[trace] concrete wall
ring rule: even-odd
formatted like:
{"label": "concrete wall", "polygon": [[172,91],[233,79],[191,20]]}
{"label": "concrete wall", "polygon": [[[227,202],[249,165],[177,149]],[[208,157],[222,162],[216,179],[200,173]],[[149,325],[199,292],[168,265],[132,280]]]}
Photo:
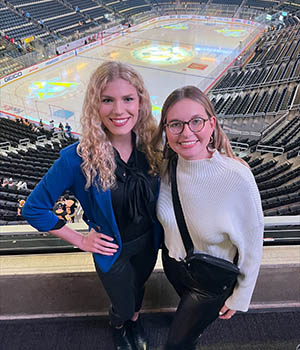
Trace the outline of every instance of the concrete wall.
{"label": "concrete wall", "polygon": [[[66,273],[57,273],[14,275],[1,275],[0,280],[0,319],[55,316],[62,315],[106,314],[109,305],[109,301],[101,284],[95,272],[68,272]],[[300,264],[266,265],[262,266],[251,304],[251,308],[300,307]],[[157,268],[149,279],[143,306],[143,311],[150,311],[171,309],[176,307],[178,299],[161,269]]]}

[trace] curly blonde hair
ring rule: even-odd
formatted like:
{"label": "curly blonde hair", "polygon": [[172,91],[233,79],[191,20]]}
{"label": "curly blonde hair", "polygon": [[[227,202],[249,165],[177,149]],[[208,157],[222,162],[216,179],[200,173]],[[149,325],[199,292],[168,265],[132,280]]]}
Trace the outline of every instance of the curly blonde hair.
{"label": "curly blonde hair", "polygon": [[[167,173],[170,175],[171,160],[175,158],[176,154],[167,144],[167,142],[163,143],[163,134],[167,118],[167,113],[170,107],[171,107],[176,103],[185,98],[198,102],[203,106],[209,119],[216,115],[212,104],[207,96],[198,88],[194,86],[184,86],[173,91],[167,98],[164,103],[161,114],[161,118],[159,126],[153,136],[152,142],[151,142],[153,151],[160,152],[161,155],[159,161],[160,172],[164,175]],[[207,146],[208,151],[212,152],[217,149],[222,154],[224,154],[228,157],[235,159],[248,166],[246,162],[234,155],[228,137],[222,129],[216,117],[216,124],[212,136],[212,141]]]}
{"label": "curly blonde hair", "polygon": [[86,179],[86,190],[93,184],[99,189],[99,185],[104,191],[113,187],[116,181],[115,174],[116,165],[114,157],[113,147],[109,139],[105,128],[101,121],[99,113],[99,107],[101,103],[101,95],[109,82],[120,78],[127,81],[136,88],[139,98],[139,113],[137,122],[133,130],[137,136],[137,146],[146,153],[148,160],[153,162],[155,158],[150,147],[150,143],[153,133],[156,128],[156,123],[152,113],[152,107],[149,95],[144,85],[142,77],[132,68],[124,63],[109,61],[100,65],[91,76],[87,89],[84,100],[81,117],[82,134],[80,143],[77,147],[77,152],[83,159],[81,167]]}

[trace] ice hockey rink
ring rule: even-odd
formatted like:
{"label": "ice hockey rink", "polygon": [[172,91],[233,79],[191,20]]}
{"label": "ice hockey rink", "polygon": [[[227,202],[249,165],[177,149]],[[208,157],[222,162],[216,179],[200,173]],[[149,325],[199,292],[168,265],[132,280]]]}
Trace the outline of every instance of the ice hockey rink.
{"label": "ice hockey rink", "polygon": [[54,119],[56,127],[60,121],[64,124],[68,122],[72,127],[73,131],[80,132],[80,125],[79,120],[86,87],[92,72],[103,62],[107,60],[116,60],[128,63],[141,73],[144,79],[150,95],[153,106],[153,114],[159,119],[161,107],[168,94],[176,88],[186,85],[195,85],[205,91],[215,81],[240,54],[247,45],[257,37],[258,29],[254,26],[242,23],[227,23],[211,19],[206,21],[190,19],[169,19],[146,25],[130,32],[126,32],[118,38],[98,45],[91,49],[55,65],[21,78],[1,87],[0,91],[1,103],[1,110],[37,121],[41,118],[46,123]]}

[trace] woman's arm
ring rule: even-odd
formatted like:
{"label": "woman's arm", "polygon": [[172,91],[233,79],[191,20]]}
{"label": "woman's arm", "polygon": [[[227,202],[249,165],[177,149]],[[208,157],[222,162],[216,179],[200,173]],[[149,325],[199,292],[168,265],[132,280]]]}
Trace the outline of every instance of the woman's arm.
{"label": "woman's arm", "polygon": [[82,250],[86,252],[102,254],[103,255],[114,255],[119,247],[118,245],[110,242],[115,239],[102,233],[98,233],[93,228],[87,235],[83,235],[80,233],[74,230],[70,227],[65,225],[58,230],[52,230],[48,232],[68,242]]}
{"label": "woman's arm", "polygon": [[118,244],[110,243],[115,239],[102,233],[98,233],[93,228],[87,235],[83,235],[66,225],[63,226],[63,227],[57,230],[50,230],[49,233],[53,234],[58,237],[68,242],[82,250],[87,252],[98,253],[104,255],[114,255],[118,248]]}
{"label": "woman's arm", "polygon": [[53,212],[53,207],[60,196],[68,189],[72,188],[76,168],[71,166],[64,157],[60,157],[52,166],[36,186],[26,201],[22,211],[22,214],[27,221],[31,225],[41,232],[46,232],[54,228],[58,221],[58,217]]}
{"label": "woman's arm", "polygon": [[78,179],[81,170],[80,165],[74,158],[74,154],[70,152],[66,152],[56,161],[30,195],[26,201],[22,211],[23,215],[30,224],[38,230],[44,232],[48,232],[68,242],[84,251],[106,255],[112,255],[117,251],[118,245],[111,243],[112,238],[102,233],[99,233],[92,229],[87,235],[83,235],[66,225],[62,226],[58,224],[59,218],[53,213],[52,209],[59,197],[68,189],[72,189],[74,184]]}

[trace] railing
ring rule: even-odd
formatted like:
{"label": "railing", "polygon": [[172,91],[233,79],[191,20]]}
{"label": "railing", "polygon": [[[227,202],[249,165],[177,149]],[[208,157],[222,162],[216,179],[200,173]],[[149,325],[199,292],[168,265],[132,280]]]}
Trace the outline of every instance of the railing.
{"label": "railing", "polygon": [[[261,134],[260,130],[262,130],[265,126],[267,122],[264,117],[265,116],[261,116],[259,119],[258,116],[251,116],[243,115],[239,116],[235,115],[233,116],[219,117],[219,120],[224,131],[229,134],[243,136],[250,136],[252,140],[253,139],[259,139],[261,138]],[[243,120],[246,118],[248,119],[247,126],[247,130],[240,130],[242,129],[242,125],[241,124],[237,124],[237,121],[242,120]],[[254,121],[255,118],[255,123],[251,123],[250,120]]]}
{"label": "railing", "polygon": [[283,147],[275,146],[271,146],[260,144],[259,143],[256,147],[256,151],[259,152],[269,153],[276,154],[280,154],[280,155],[284,153],[284,149]]}
{"label": "railing", "polygon": [[47,140],[47,139],[46,135],[42,135],[37,137],[37,142],[43,143],[43,142]]}
{"label": "railing", "polygon": [[[80,252],[80,249],[65,241],[48,233],[37,232],[37,231],[28,225],[19,225],[14,227],[13,236],[6,246],[0,244],[0,256],[9,255],[48,253],[69,253]],[[287,245],[300,245],[300,218],[299,214],[294,216],[276,216],[264,217],[264,246]],[[86,224],[82,221],[70,224],[71,227],[82,234],[86,234],[88,230]],[[1,226],[0,235],[0,240],[2,235],[7,236],[11,235],[11,227],[7,226]],[[77,215],[80,216],[82,212],[79,208]]]}
{"label": "railing", "polygon": [[11,143],[8,141],[0,143],[0,149],[3,150],[9,150],[11,146]]}
{"label": "railing", "polygon": [[30,139],[28,138],[24,138],[26,139],[20,139],[19,141],[19,145],[22,146],[26,147],[30,142]]}
{"label": "railing", "polygon": [[290,112],[287,112],[283,115],[273,123],[266,128],[266,129],[262,131],[262,136],[263,138],[270,134],[276,127],[280,125],[282,121],[286,118],[289,113]]}
{"label": "railing", "polygon": [[243,151],[247,151],[249,148],[249,144],[245,143],[231,141],[230,143],[233,150]]}

